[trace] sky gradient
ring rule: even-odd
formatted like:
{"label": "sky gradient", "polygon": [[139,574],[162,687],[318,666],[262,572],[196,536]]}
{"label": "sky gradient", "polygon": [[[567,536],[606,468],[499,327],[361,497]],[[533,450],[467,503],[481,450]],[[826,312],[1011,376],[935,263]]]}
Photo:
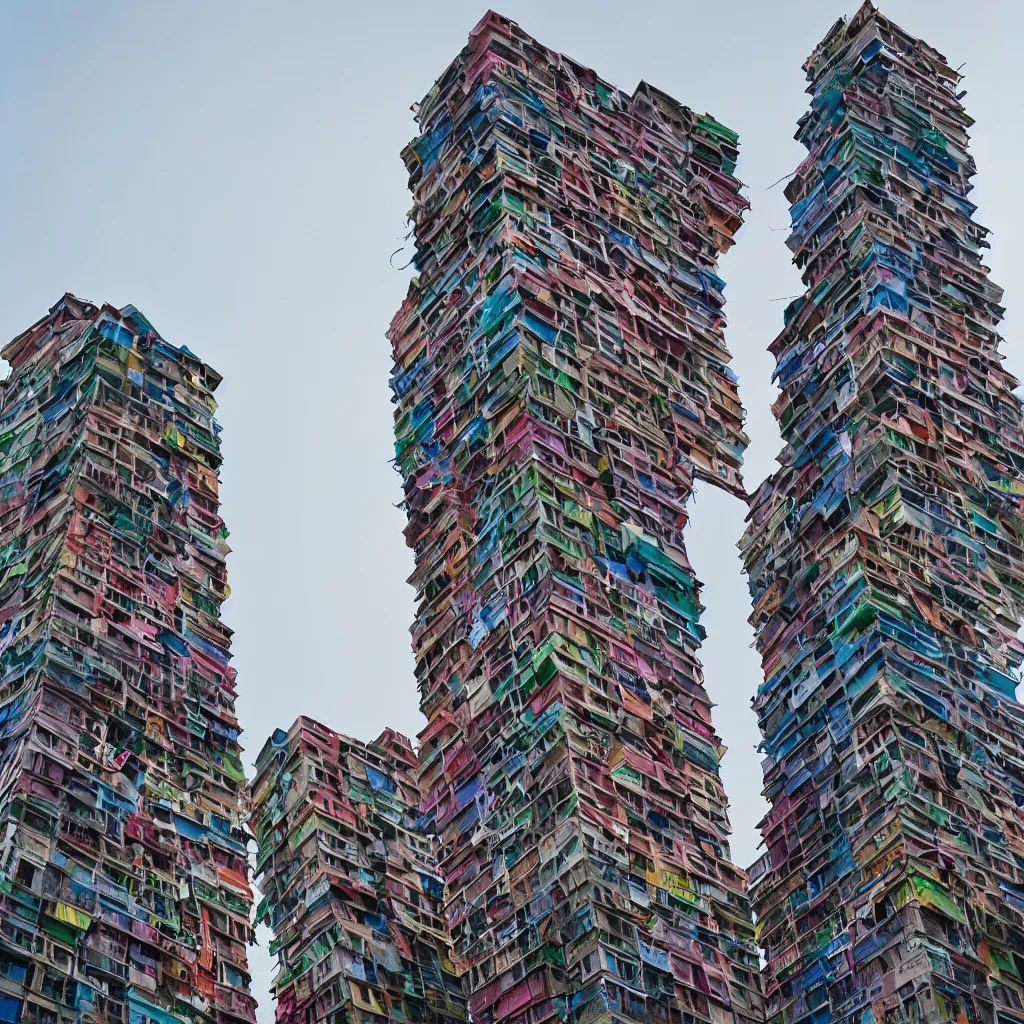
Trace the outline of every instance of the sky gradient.
{"label": "sky gradient", "polygon": [[[406,213],[411,204],[399,151],[416,132],[410,109],[456,54],[486,7],[458,0],[365,4],[320,0],[209,3],[0,1],[0,224],[0,341],[20,333],[67,290],[96,302],[135,303],[171,343],[185,344],[224,374],[219,418],[224,429],[223,511],[235,550],[227,565],[233,594],[223,613],[232,628],[247,765],[270,732],[303,712],[356,737],[369,740],[388,724],[413,736],[420,726],[407,629],[413,613],[399,478],[393,470],[387,327],[409,281]],[[562,50],[629,92],[643,78],[701,112],[707,111],[741,134],[740,175],[753,207],[721,272],[727,283],[728,341],[753,437],[744,472],[750,490],[771,470],[780,444],[771,411],[773,361],[765,349],[780,327],[785,301],[802,290],[784,243],[790,218],[780,184],[805,155],[792,136],[807,101],[801,63],[838,16],[854,13],[857,3],[832,0],[719,0],[715,3],[510,0],[497,8],[550,48]],[[942,51],[966,76],[980,221],[993,229],[990,266],[1005,292],[1008,367],[1024,377],[1024,348],[1014,340],[1022,318],[1020,165],[1022,88],[1016,72],[1024,39],[1024,5],[1013,0],[889,0],[882,12]],[[730,749],[722,770],[733,805],[734,859],[745,866],[756,857],[756,823],[762,812],[756,721],[748,705],[761,677],[735,544],[743,528],[743,504],[703,486],[693,505],[689,552],[703,582],[708,638],[702,654],[719,730]],[[252,957],[261,1024],[273,1020],[265,936]]]}

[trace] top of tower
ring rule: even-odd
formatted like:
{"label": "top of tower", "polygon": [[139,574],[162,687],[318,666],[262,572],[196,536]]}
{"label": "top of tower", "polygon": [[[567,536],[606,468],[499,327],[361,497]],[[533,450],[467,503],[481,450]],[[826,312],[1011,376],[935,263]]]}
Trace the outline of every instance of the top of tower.
{"label": "top of tower", "polygon": [[875,37],[898,53],[924,57],[932,70],[955,81],[959,81],[959,76],[949,68],[945,56],[922,40],[911,35],[886,17],[870,0],[865,1],[852,17],[838,19],[802,66],[813,84],[832,71],[855,41]]}
{"label": "top of tower", "polygon": [[[16,371],[37,356],[52,343],[62,346],[78,339],[90,323],[105,321],[119,326],[117,336],[121,343],[129,346],[134,345],[137,338],[144,338],[160,343],[164,350],[170,352],[200,376],[206,388],[212,393],[221,382],[222,376],[205,363],[185,346],[175,346],[164,339],[145,315],[130,303],[120,309],[110,304],[98,306],[67,291],[37,322],[7,343],[0,351],[0,356],[11,364]],[[69,329],[75,323],[82,325],[79,330]]]}
{"label": "top of tower", "polygon": [[[745,497],[739,469],[747,439],[742,430],[742,410],[724,339],[723,283],[716,273],[718,257],[730,247],[748,203],[735,176],[738,135],[708,115],[700,115],[643,80],[630,95],[566,55],[544,47],[513,22],[491,11],[475,27],[468,43],[416,109],[420,132],[402,152],[414,197],[415,268],[419,274],[389,330],[396,360],[393,387],[400,402],[411,403],[421,384],[412,367],[432,333],[443,339],[452,324],[424,314],[438,291],[449,291],[448,308],[470,325],[474,307],[463,291],[455,296],[453,267],[478,257],[484,241],[497,234],[477,216],[490,192],[527,198],[495,201],[489,216],[531,236],[534,203],[548,221],[537,244],[551,251],[537,272],[509,262],[506,289],[525,307],[519,293],[535,294],[534,276],[550,274],[554,291],[567,286],[586,296],[587,316],[620,304],[628,338],[596,339],[593,346],[624,363],[646,345],[663,345],[670,361],[684,351],[693,390],[665,405],[665,415],[679,415],[680,454],[701,478]],[[396,420],[398,467],[411,475],[421,445],[400,415]],[[604,231],[615,254],[607,263],[590,249],[591,238]],[[538,299],[551,323],[570,323],[549,298]],[[641,221],[659,221],[666,240],[656,243]],[[621,210],[613,229],[598,210]],[[619,190],[628,192],[630,211],[621,209]],[[695,319],[684,307],[702,310]]]}
{"label": "top of tower", "polygon": [[255,762],[258,769],[277,751],[290,750],[291,745],[304,733],[316,739],[326,748],[333,750],[340,748],[355,747],[362,751],[382,756],[404,771],[410,771],[415,767],[416,753],[412,741],[406,736],[391,728],[385,728],[376,739],[366,742],[336,731],[308,715],[299,715],[288,729],[278,728],[265,742]]}
{"label": "top of tower", "polygon": [[[482,77],[493,63],[514,59],[517,47],[536,56],[538,62],[569,71],[576,78],[596,86],[610,95],[635,100],[639,97],[658,96],[662,114],[671,109],[673,119],[680,117],[698,117],[697,113],[667,94],[644,81],[638,83],[632,94],[618,88],[604,79],[591,68],[578,62],[568,55],[547,47],[523,29],[518,22],[489,8],[469,33],[467,44],[435,82],[429,93],[412,108],[420,125],[427,124],[435,112],[435,102],[460,74],[465,78],[464,87]],[[704,117],[714,119],[711,114],[705,113]]]}

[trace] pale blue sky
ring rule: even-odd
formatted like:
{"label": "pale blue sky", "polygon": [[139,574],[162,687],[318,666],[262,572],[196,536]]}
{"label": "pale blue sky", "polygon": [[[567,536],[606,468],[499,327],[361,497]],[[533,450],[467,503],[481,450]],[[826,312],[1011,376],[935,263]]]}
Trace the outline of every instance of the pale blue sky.
{"label": "pale blue sky", "polygon": [[[384,331],[405,290],[408,273],[391,268],[388,256],[402,245],[410,199],[399,152],[415,131],[410,109],[459,50],[486,6],[462,1],[359,3],[313,0],[192,3],[0,0],[0,225],[0,339],[10,338],[39,317],[66,289],[97,302],[135,303],[170,341],[188,345],[225,375],[219,416],[225,431],[224,514],[233,535],[227,619],[233,629],[248,762],[274,727],[288,725],[300,711],[364,739],[390,724],[413,735],[420,728],[407,630],[413,612],[398,479],[391,468],[390,358]],[[497,8],[533,35],[630,91],[641,77],[741,133],[740,174],[753,205],[737,246],[724,262],[730,344],[753,437],[745,476],[751,489],[771,468],[780,443],[770,413],[772,360],[764,350],[781,325],[783,298],[801,290],[784,242],[789,217],[781,187],[767,187],[793,170],[804,154],[791,135],[807,101],[800,64],[837,17],[855,11],[854,0],[737,0],[612,3],[605,0],[510,0]],[[1024,376],[1024,350],[1012,339],[1022,319],[1020,166],[1024,5],[1017,0],[890,0],[882,11],[965,67],[968,111],[978,120],[974,133],[980,219],[993,228],[992,277],[1006,288],[1008,365]],[[716,723],[730,748],[723,771],[733,805],[735,860],[746,865],[756,856],[756,822],[762,810],[756,724],[748,703],[761,675],[746,619],[750,607],[735,548],[745,511],[739,502],[703,488],[694,507],[690,552],[703,581],[709,637],[703,653],[709,690],[719,703]],[[266,946],[252,955],[261,1023],[273,1020]]]}

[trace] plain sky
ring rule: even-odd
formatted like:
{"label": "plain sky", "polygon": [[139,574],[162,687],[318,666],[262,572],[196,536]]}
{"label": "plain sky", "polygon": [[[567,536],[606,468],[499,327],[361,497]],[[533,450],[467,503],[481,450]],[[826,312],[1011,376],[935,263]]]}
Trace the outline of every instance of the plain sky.
{"label": "plain sky", "polygon": [[[230,599],[223,612],[234,632],[240,715],[249,763],[268,734],[303,712],[365,740],[389,724],[413,736],[420,727],[407,630],[413,613],[399,479],[393,470],[387,326],[407,286],[405,235],[410,198],[399,152],[416,131],[410,110],[457,53],[486,7],[466,0],[360,3],[320,0],[208,2],[0,0],[0,339],[9,339],[40,317],[67,290],[94,301],[137,305],[170,342],[185,344],[226,376],[218,395],[224,436],[223,512],[231,532]],[[771,470],[780,444],[771,411],[773,359],[764,350],[780,327],[784,301],[802,287],[784,243],[790,216],[780,185],[804,155],[791,135],[807,101],[801,63],[837,17],[855,11],[855,0],[724,0],[645,2],[508,0],[499,10],[551,48],[562,50],[629,92],[642,78],[740,132],[740,169],[753,206],[735,249],[723,260],[731,348],[753,439],[745,469],[750,490]],[[992,277],[1006,288],[1008,364],[1024,376],[1024,352],[1013,339],[1021,314],[1021,52],[1024,47],[1024,2],[1016,0],[888,0],[882,11],[938,48],[966,75],[980,220],[993,229]],[[693,508],[689,552],[705,585],[705,672],[728,753],[722,769],[733,806],[734,859],[745,866],[757,856],[756,823],[763,811],[756,723],[749,704],[761,675],[748,624],[748,593],[734,546],[743,528],[743,504],[704,487]],[[252,958],[261,1023],[273,1021],[265,932]]]}

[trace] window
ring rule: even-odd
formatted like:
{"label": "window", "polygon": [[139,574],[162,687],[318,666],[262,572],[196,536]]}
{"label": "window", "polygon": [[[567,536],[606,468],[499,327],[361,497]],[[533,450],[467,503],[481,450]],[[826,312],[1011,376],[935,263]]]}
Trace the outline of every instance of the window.
{"label": "window", "polygon": [[34,884],[39,870],[36,866],[26,859],[22,859],[18,865],[15,877],[15,881],[20,885],[34,891]]}
{"label": "window", "polygon": [[0,976],[5,978],[18,984],[24,984],[27,976],[27,967],[18,962],[8,959],[5,957],[0,957]]}

